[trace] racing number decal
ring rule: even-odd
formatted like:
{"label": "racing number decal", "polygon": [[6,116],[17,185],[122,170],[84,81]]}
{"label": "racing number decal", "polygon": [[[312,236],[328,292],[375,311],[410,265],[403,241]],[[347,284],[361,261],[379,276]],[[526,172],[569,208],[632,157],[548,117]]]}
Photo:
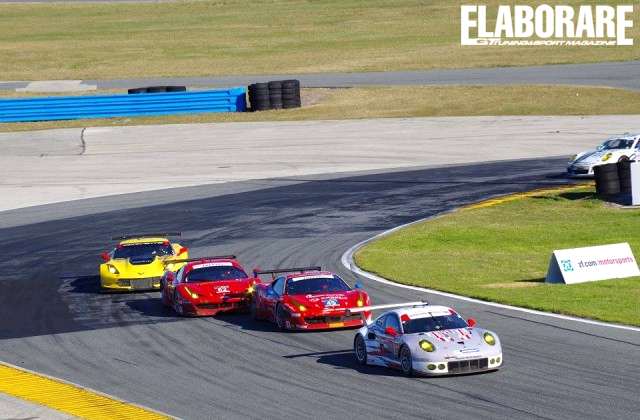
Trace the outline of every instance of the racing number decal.
{"label": "racing number decal", "polygon": [[229,293],[230,291],[230,289],[228,285],[222,285],[224,286],[219,286],[216,288],[216,292],[220,294],[225,293]]}

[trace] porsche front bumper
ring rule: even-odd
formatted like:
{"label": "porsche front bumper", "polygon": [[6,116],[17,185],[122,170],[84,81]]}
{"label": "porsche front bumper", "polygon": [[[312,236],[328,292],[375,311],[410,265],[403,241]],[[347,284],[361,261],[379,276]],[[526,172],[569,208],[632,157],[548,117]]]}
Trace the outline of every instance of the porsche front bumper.
{"label": "porsche front bumper", "polygon": [[471,359],[452,359],[436,361],[413,360],[413,370],[420,374],[432,376],[445,375],[453,375],[474,373],[499,369],[503,362],[502,353],[488,357],[484,357]]}

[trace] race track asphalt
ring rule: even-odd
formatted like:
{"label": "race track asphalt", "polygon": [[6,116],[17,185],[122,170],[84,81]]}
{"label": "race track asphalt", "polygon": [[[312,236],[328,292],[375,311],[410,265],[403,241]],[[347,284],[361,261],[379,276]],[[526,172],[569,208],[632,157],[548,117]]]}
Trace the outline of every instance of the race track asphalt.
{"label": "race track asphalt", "polygon": [[[81,80],[83,87],[91,86],[100,89],[125,89],[146,86],[184,85],[193,88],[244,86],[252,83],[288,79],[299,79],[303,87],[347,87],[381,85],[501,85],[524,84],[602,86],[635,90],[640,90],[640,61],[636,61],[549,65],[537,66],[429,70],[373,72],[328,73],[218,76],[147,78],[106,80]],[[28,87],[29,82],[0,82],[0,89],[23,89]],[[82,89],[79,83],[74,82],[71,87]]]}
{"label": "race track asphalt", "polygon": [[242,183],[210,186],[209,196],[168,204],[145,205],[141,202],[116,211],[119,196],[107,197],[88,214],[74,216],[72,202],[67,215],[57,207],[50,220],[28,225],[29,208],[16,213],[0,213],[0,218],[14,218],[20,222],[0,230],[2,278],[0,300],[0,360],[71,381],[184,418],[424,418],[489,419],[534,418],[557,419],[636,418],[640,409],[640,334],[421,294],[361,279],[376,304],[425,298],[434,303],[450,305],[501,335],[506,363],[500,372],[447,378],[405,378],[388,369],[356,367],[351,352],[354,331],[282,333],[268,325],[238,314],[198,319],[179,319],[161,307],[158,293],[99,295],[96,274],[99,253],[107,249],[111,235],[134,231],[181,230],[193,256],[235,253],[247,269],[317,264],[341,274],[352,285],[356,278],[340,266],[340,256],[352,245],[386,229],[494,195],[562,183],[563,157],[424,169],[297,182],[264,181],[270,188],[249,191]]}

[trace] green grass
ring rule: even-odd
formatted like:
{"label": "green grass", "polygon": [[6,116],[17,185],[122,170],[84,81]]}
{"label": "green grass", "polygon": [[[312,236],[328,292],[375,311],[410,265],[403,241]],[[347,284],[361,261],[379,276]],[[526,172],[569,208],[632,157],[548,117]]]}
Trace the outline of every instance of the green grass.
{"label": "green grass", "polygon": [[[263,1],[227,0],[223,1],[185,1],[150,3],[111,3],[0,4],[0,73],[3,80],[89,79],[167,76],[291,73],[343,71],[366,71],[530,65],[640,59],[640,51],[638,47],[460,47],[459,5],[466,2],[446,0],[277,0]],[[578,5],[586,2],[574,0],[555,1],[545,3]],[[638,43],[640,27],[637,23],[630,33]],[[493,6],[506,2],[489,0],[483,3]],[[611,0],[586,3],[618,4]]]}
{"label": "green grass", "polygon": [[[339,89],[302,89],[303,107],[298,109],[249,113],[215,113],[180,116],[124,118],[49,122],[0,124],[0,131],[18,131],[73,127],[183,123],[270,121],[398,117],[461,116],[496,115],[590,115],[613,114],[640,114],[640,92],[608,88],[550,86],[471,86],[409,87],[382,87]],[[18,97],[22,95],[8,92],[3,97]]]}
{"label": "green grass", "polygon": [[401,283],[421,286],[492,301],[550,312],[566,314],[625,324],[640,325],[640,278],[620,279],[570,285],[554,285],[543,283],[552,250],[625,242],[629,242],[636,256],[640,254],[640,211],[613,208],[596,199],[590,187],[569,192],[540,194],[486,208],[461,210],[438,218],[408,227],[374,242],[358,251],[355,256],[357,264],[364,269]]}

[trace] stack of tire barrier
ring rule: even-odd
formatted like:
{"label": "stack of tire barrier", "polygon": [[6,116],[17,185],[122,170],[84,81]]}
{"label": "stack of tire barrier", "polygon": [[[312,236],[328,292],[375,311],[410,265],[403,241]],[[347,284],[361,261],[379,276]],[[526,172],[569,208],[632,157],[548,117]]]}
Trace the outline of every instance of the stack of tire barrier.
{"label": "stack of tire barrier", "polygon": [[282,109],[297,108],[301,107],[300,86],[299,80],[285,80],[281,81],[271,81],[267,83],[256,83],[249,85],[248,89],[249,93],[249,99],[252,111],[261,111],[275,109]]}
{"label": "stack of tire barrier", "polygon": [[613,163],[604,165],[597,166],[594,168],[594,172],[596,185],[596,193],[601,196],[611,196],[623,193],[631,193],[631,171],[630,169],[631,161],[627,160],[624,160],[617,163]]}
{"label": "stack of tire barrier", "polygon": [[148,87],[128,89],[128,94],[152,93],[178,92],[186,92],[186,86],[154,86],[152,87]]}

